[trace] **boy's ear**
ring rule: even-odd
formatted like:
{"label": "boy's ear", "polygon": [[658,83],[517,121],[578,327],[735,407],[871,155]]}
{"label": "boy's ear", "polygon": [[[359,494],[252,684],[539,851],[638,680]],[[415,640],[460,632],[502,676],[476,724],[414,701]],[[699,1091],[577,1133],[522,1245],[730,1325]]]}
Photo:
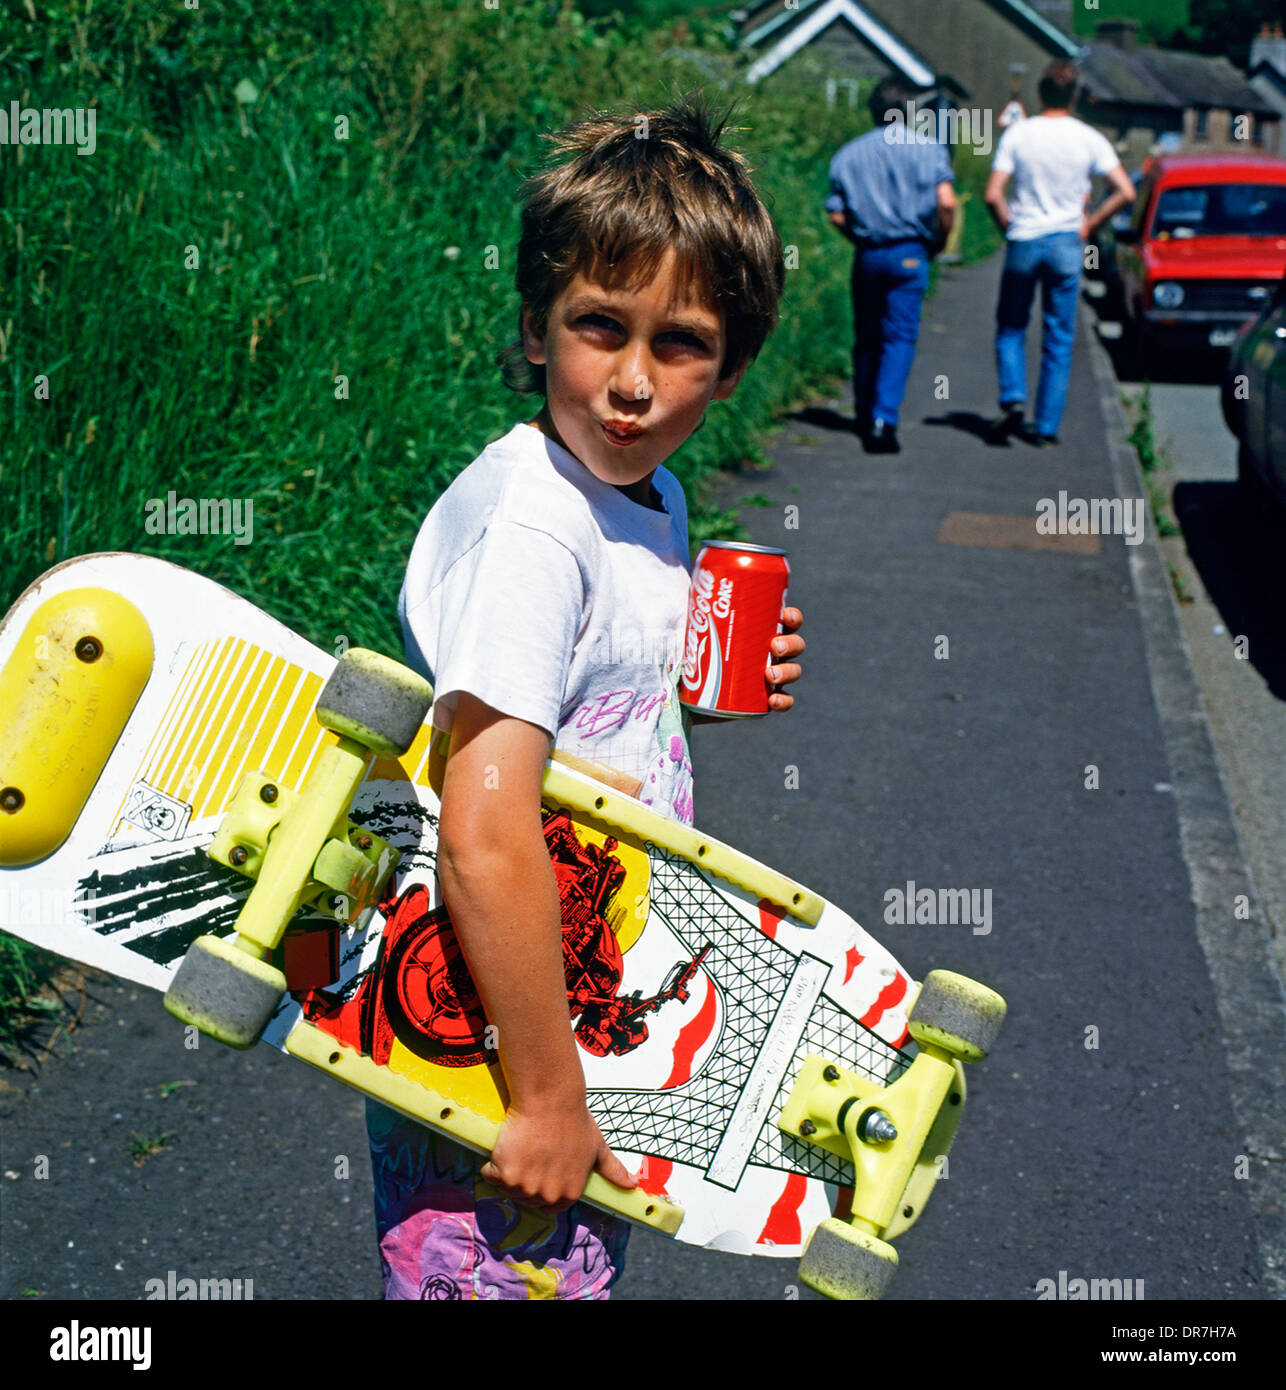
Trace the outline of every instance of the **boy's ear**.
{"label": "boy's ear", "polygon": [[522,331],[524,354],[529,362],[535,365],[542,365],[546,361],[543,336],[537,335],[534,330],[531,312],[524,304],[522,311]]}
{"label": "boy's ear", "polygon": [[749,363],[743,362],[732,375],[717,382],[711,398],[712,400],[721,401],[730,397],[738,386]]}

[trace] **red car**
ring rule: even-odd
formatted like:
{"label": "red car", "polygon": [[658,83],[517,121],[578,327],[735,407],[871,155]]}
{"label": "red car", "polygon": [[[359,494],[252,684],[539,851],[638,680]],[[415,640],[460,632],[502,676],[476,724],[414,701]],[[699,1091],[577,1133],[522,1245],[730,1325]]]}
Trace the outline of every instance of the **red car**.
{"label": "red car", "polygon": [[1127,227],[1115,229],[1116,266],[1127,331],[1142,352],[1163,346],[1228,348],[1233,344],[1240,326],[1266,308],[1286,270],[1286,158],[1266,155],[1188,154],[1157,156],[1144,165],[1138,199]]}

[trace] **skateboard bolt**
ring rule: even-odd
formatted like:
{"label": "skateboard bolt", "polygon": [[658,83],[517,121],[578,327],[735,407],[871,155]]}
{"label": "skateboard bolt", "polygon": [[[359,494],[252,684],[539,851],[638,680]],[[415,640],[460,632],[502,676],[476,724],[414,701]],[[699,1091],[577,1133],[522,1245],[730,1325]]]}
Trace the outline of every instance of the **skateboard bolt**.
{"label": "skateboard bolt", "polygon": [[363,834],[358,836],[355,843],[358,848],[364,850],[371,848],[373,841],[370,835]]}
{"label": "skateboard bolt", "polygon": [[897,1138],[897,1130],[887,1115],[879,1110],[872,1110],[862,1117],[858,1135],[864,1142],[871,1143],[888,1142]]}
{"label": "skateboard bolt", "polygon": [[76,657],[83,662],[90,663],[97,660],[101,655],[103,650],[101,642],[92,636],[87,636],[79,640],[75,648]]}
{"label": "skateboard bolt", "polygon": [[278,798],[278,789],[274,784],[268,783],[261,788],[259,795],[262,801],[268,804],[273,804]]}
{"label": "skateboard bolt", "polygon": [[232,865],[239,867],[245,864],[249,857],[248,851],[243,846],[236,846],[229,852],[229,861]]}
{"label": "skateboard bolt", "polygon": [[13,814],[20,810],[26,801],[24,795],[17,787],[6,787],[0,794],[0,809],[7,813]]}
{"label": "skateboard bolt", "polygon": [[838,1069],[834,1065],[829,1065],[824,1069],[823,1076],[827,1082],[834,1083],[840,1079],[840,1074]]}
{"label": "skateboard bolt", "polygon": [[799,1129],[801,1134],[806,1136],[810,1136],[816,1133],[816,1126],[814,1122],[806,1119],[800,1125]]}

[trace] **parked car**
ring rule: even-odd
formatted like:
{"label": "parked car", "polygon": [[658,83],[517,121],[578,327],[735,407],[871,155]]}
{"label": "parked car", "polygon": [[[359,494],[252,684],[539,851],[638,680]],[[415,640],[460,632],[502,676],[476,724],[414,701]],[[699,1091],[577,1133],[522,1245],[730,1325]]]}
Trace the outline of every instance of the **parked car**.
{"label": "parked car", "polygon": [[1227,425],[1239,441],[1238,466],[1240,482],[1249,502],[1257,503],[1266,491],[1286,507],[1286,278],[1276,285],[1273,299],[1263,313],[1240,330],[1231,352],[1222,390],[1223,413]]}
{"label": "parked car", "polygon": [[1187,153],[1156,156],[1144,166],[1138,198],[1128,225],[1114,228],[1116,269],[1126,332],[1143,355],[1156,348],[1231,348],[1242,325],[1265,309],[1286,269],[1286,159],[1279,156]]}

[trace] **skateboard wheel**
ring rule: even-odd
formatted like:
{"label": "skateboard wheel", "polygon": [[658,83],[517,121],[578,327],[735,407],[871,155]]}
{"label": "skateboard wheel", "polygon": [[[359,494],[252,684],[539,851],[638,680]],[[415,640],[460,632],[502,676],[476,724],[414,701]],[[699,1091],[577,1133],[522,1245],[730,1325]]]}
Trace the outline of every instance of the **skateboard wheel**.
{"label": "skateboard wheel", "polygon": [[432,705],[433,688],[416,673],[386,657],[366,649],[352,648],[339,660],[319,697],[316,714],[323,726],[359,742],[384,757],[399,757],[409,749]]}
{"label": "skateboard wheel", "polygon": [[896,1272],[898,1261],[897,1253],[891,1245],[836,1218],[829,1218],[815,1229],[800,1260],[799,1273],[802,1282],[827,1297],[840,1300],[877,1300],[882,1298]]}
{"label": "skateboard wheel", "polygon": [[1000,995],[969,978],[947,971],[937,970],[927,976],[908,1018],[909,1031],[917,1043],[934,1045],[965,1061],[976,1062],[986,1056],[993,1044],[1006,1014],[1006,1003]]}
{"label": "skateboard wheel", "polygon": [[247,1049],[258,1040],[285,995],[286,977],[272,965],[239,949],[232,941],[209,935],[197,938],[187,952],[164,997],[165,1009],[179,1020],[234,1048]]}

